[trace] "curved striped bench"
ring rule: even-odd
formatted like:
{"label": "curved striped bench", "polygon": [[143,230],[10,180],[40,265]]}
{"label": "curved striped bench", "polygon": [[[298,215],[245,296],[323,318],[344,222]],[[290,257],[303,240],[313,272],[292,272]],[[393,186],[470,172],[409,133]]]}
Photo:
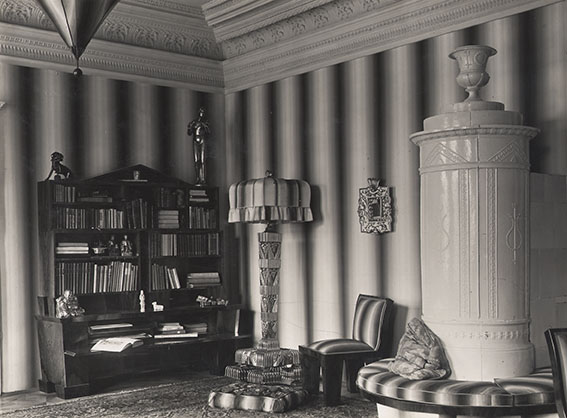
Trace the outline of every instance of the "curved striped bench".
{"label": "curved striped bench", "polygon": [[360,369],[355,383],[364,397],[377,403],[406,411],[435,413],[448,417],[460,415],[498,416],[520,414],[541,414],[555,412],[553,378],[550,368],[540,369],[528,376],[496,379],[492,382],[487,381],[439,380],[410,380],[388,371],[388,363],[393,359],[384,359],[367,365]]}

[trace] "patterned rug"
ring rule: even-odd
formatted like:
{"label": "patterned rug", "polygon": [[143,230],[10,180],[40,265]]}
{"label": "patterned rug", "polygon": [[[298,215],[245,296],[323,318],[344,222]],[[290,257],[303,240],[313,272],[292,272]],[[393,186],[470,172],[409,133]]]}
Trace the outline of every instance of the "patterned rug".
{"label": "patterned rug", "polygon": [[95,395],[82,398],[78,398],[55,404],[35,407],[10,412],[5,415],[11,418],[62,418],[81,417],[152,418],[163,417],[170,418],[193,417],[213,418],[284,417],[323,417],[328,418],[357,417],[377,417],[375,404],[359,398],[343,397],[341,405],[334,407],[325,407],[321,396],[312,397],[304,404],[293,410],[281,413],[270,413],[212,408],[207,405],[208,393],[235,381],[227,377],[205,376],[195,380],[163,384],[154,386]]}

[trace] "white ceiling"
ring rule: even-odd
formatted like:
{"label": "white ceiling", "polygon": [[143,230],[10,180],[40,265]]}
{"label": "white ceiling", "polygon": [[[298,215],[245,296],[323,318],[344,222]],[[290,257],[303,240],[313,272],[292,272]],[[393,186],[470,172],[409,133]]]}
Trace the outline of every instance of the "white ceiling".
{"label": "white ceiling", "polygon": [[[550,4],[560,0],[209,0],[121,0],[103,23],[81,58],[81,67],[86,74],[98,74],[121,79],[148,81],[161,84],[187,87],[205,91],[231,92],[389,49],[394,47]],[[73,57],[35,0],[0,0],[0,61],[70,71],[75,67]]]}

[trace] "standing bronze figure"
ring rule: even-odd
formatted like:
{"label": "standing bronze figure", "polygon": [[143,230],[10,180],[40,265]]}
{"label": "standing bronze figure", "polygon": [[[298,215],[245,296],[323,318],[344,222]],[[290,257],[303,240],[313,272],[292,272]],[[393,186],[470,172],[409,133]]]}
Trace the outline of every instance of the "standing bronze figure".
{"label": "standing bronze figure", "polygon": [[187,134],[194,137],[193,140],[193,147],[195,164],[196,176],[197,177],[196,184],[206,184],[206,172],[205,168],[206,156],[206,143],[210,134],[209,123],[205,119],[205,112],[204,108],[200,108],[198,118],[189,123]]}

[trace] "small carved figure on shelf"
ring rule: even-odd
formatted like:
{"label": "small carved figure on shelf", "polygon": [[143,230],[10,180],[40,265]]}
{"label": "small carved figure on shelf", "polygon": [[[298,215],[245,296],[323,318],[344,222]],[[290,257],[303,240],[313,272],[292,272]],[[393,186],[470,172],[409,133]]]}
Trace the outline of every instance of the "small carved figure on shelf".
{"label": "small carved figure on shelf", "polygon": [[201,307],[217,305],[224,306],[228,306],[229,301],[221,298],[217,298],[209,297],[201,295],[198,295],[196,299],[200,306]]}
{"label": "small carved figure on shelf", "polygon": [[120,244],[120,255],[123,256],[133,256],[133,250],[131,241],[128,240],[128,236],[124,235],[122,240]]}
{"label": "small carved figure on shelf", "polygon": [[72,173],[70,169],[61,163],[64,158],[63,154],[54,151],[51,155],[51,170],[45,180],[49,180],[52,174],[55,174],[54,179],[58,180],[63,179],[67,179],[72,177]]}
{"label": "small carved figure on shelf", "polygon": [[115,236],[111,235],[109,240],[107,244],[107,249],[109,257],[110,256],[118,256],[121,254],[120,249],[118,245],[115,240]]}
{"label": "small carved figure on shelf", "polygon": [[91,250],[94,255],[104,255],[107,250],[107,248],[103,242],[99,240],[91,246]]}
{"label": "small carved figure on shelf", "polygon": [[63,294],[56,299],[56,317],[62,319],[72,317],[80,316],[84,314],[85,310],[79,306],[77,297],[69,290],[65,290]]}
{"label": "small carved figure on shelf", "polygon": [[145,295],[143,290],[140,290],[139,298],[140,308],[140,312],[145,312]]}
{"label": "small carved figure on shelf", "polygon": [[206,158],[206,143],[210,133],[209,123],[205,119],[205,112],[204,108],[200,108],[198,118],[189,123],[188,127],[187,134],[194,137],[193,142],[193,146],[197,184],[206,184],[206,172],[205,168]]}

